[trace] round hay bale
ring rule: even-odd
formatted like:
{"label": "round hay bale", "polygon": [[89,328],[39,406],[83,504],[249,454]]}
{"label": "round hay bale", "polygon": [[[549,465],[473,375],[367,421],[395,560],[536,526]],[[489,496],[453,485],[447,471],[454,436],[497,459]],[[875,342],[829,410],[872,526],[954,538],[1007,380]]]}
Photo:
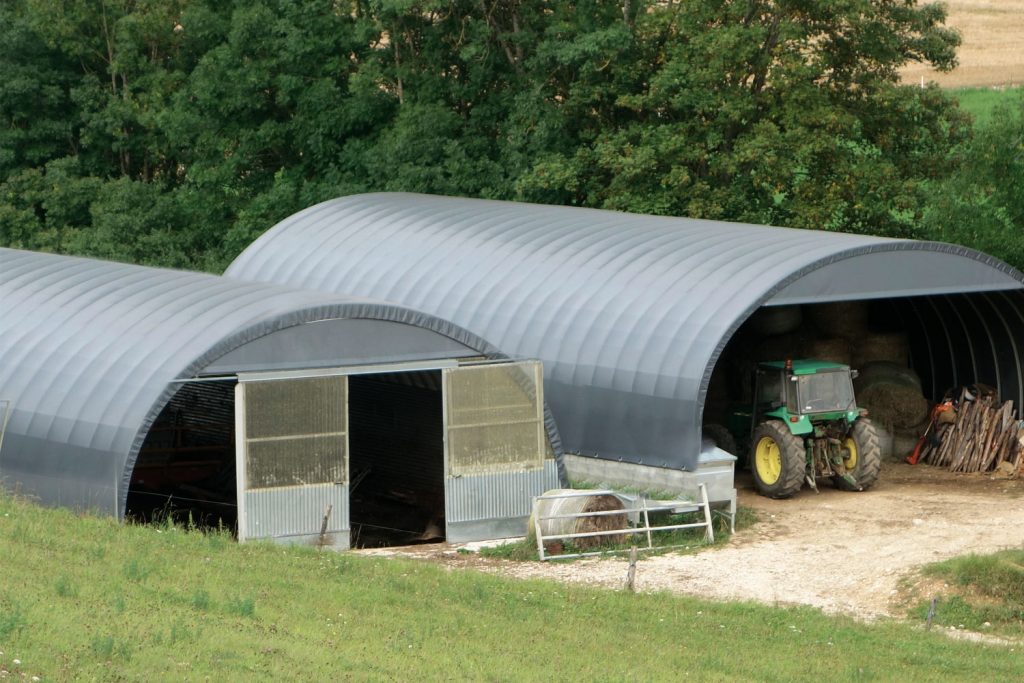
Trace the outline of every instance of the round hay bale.
{"label": "round hay bale", "polygon": [[[606,494],[580,495],[539,501],[537,509],[541,517],[619,510],[624,510],[624,505],[617,496]],[[543,536],[601,531],[608,531],[627,528],[627,514],[621,514],[571,518],[545,519],[540,522]],[[626,539],[626,534],[613,534],[604,536],[569,539],[552,539],[552,545],[570,544],[581,549],[594,548],[602,545],[623,543]],[[587,491],[570,489],[558,489],[545,492],[544,496],[573,493],[584,494]],[[535,517],[530,515],[528,537],[535,540]]]}
{"label": "round hay bale", "polygon": [[830,337],[837,336],[853,340],[867,332],[868,307],[866,302],[850,301],[811,305],[805,307],[805,313],[822,335]]}
{"label": "round hay bale", "polygon": [[880,454],[883,459],[889,459],[893,457],[893,446],[894,436],[893,432],[889,430],[887,426],[879,422],[873,422],[878,439]]}
{"label": "round hay bale", "polygon": [[804,345],[802,337],[793,333],[773,336],[763,338],[754,350],[754,362],[771,361],[777,361],[804,357]]}
{"label": "round hay bale", "polygon": [[812,340],[807,348],[807,357],[812,359],[829,361],[849,365],[851,362],[851,354],[850,343],[844,338],[820,338]]}
{"label": "round hay bale", "polygon": [[790,306],[773,306],[759,308],[750,318],[748,322],[752,330],[759,335],[765,336],[786,334],[796,331],[801,325],[803,318],[801,308],[798,304]]}
{"label": "round hay bale", "polygon": [[873,422],[894,426],[896,430],[914,427],[928,417],[929,403],[918,389],[898,384],[877,383],[870,386],[863,391],[857,393],[857,404],[867,409]]}
{"label": "round hay bale", "polygon": [[889,361],[872,361],[858,367],[858,377],[854,381],[854,388],[858,395],[872,386],[879,384],[893,384],[915,389],[919,395],[923,392],[920,378],[915,371],[903,365]]}
{"label": "round hay bale", "polygon": [[875,333],[864,335],[853,344],[853,363],[859,367],[867,363],[877,361],[889,361],[905,366],[909,355],[909,348],[906,335],[902,333]]}

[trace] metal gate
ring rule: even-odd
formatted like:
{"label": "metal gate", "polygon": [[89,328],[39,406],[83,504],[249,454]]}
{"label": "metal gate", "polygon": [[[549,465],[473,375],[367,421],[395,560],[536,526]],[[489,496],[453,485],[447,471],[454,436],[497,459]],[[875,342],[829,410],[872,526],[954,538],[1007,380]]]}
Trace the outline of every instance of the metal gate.
{"label": "metal gate", "polygon": [[442,369],[444,417],[446,536],[452,542],[525,534],[533,497],[557,486],[557,474],[553,458],[548,457],[543,408],[542,365],[537,361],[521,361]]}
{"label": "metal gate", "polygon": [[254,539],[272,539],[290,542],[307,542],[340,547],[349,546],[348,390],[347,377],[341,375],[295,378],[283,378],[254,373],[239,374],[236,389],[236,466],[239,542]]}

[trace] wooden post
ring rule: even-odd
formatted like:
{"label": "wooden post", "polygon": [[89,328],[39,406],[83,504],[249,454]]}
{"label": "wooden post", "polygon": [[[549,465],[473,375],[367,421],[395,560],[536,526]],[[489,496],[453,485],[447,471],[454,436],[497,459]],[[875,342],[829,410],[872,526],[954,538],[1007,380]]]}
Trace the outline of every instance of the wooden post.
{"label": "wooden post", "polygon": [[635,579],[638,550],[637,546],[633,545],[630,551],[628,572],[627,575],[627,589],[631,592],[636,592],[635,585]]}
{"label": "wooden post", "polygon": [[329,518],[333,508],[333,504],[328,504],[325,509],[320,532],[318,544],[322,547],[326,544],[326,536]]}
{"label": "wooden post", "polygon": [[931,629],[933,619],[935,615],[938,598],[933,596],[927,615],[926,631]]}

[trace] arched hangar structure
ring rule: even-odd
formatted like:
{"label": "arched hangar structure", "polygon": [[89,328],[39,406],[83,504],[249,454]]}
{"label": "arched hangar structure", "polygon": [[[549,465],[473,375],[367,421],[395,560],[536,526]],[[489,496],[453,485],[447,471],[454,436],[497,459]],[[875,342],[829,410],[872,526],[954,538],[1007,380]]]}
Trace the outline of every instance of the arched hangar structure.
{"label": "arched hangar structure", "polygon": [[[724,357],[741,364],[751,346],[749,321],[758,310],[864,301],[877,329],[901,329],[909,338],[908,358],[932,400],[955,384],[982,381],[995,385],[1004,398],[1024,403],[1024,297],[1021,273],[987,254],[949,244],[563,207],[397,193],[346,196],[303,210],[268,230],[234,261],[225,274],[236,278],[289,284],[324,291],[344,291],[396,301],[450,320],[489,339],[511,353],[540,358],[546,365],[547,398],[556,417],[566,451],[651,465],[692,470],[696,468],[709,392],[726,371]],[[721,403],[741,397],[742,390],[727,390]]]}
{"label": "arched hangar structure", "polygon": [[557,485],[561,451],[555,424],[545,415],[538,362],[513,362],[479,337],[447,321],[399,305],[207,275],[0,248],[0,425],[7,421],[0,448],[0,482],[47,504],[136,517],[177,510],[238,523],[240,539],[260,537],[364,545],[436,539],[464,540],[522,534],[533,496]]}

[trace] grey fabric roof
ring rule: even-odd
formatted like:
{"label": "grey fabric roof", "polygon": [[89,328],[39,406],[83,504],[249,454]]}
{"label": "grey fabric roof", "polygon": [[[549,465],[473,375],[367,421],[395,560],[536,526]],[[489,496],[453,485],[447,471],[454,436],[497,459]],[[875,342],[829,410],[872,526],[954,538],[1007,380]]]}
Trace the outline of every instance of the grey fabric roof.
{"label": "grey fabric roof", "polygon": [[974,250],[946,244],[572,208],[408,194],[386,193],[350,196],[322,203],[289,217],[260,237],[228,268],[226,275],[327,291],[345,291],[396,301],[450,320],[488,338],[507,351],[545,361],[547,393],[567,450],[663,466],[693,468],[699,451],[702,411],[710,374],[726,343],[744,320],[761,305],[1020,289],[1021,274],[998,260]]}
{"label": "grey fabric roof", "polygon": [[[279,331],[289,331],[308,322],[344,320],[389,321],[428,330],[430,334],[409,337],[429,351],[430,335],[437,339],[438,358],[466,355],[504,356],[495,347],[454,324],[408,308],[372,300],[245,282],[209,275],[5,249],[0,249],[0,399],[12,399],[14,408],[0,452],[0,482],[38,497],[43,503],[86,508],[123,516],[132,469],[150,425],[177,388],[171,380],[194,377],[230,357],[251,341],[258,351],[262,341]],[[346,363],[356,364],[361,357],[379,361],[379,349],[364,338],[336,340]],[[560,456],[559,436],[548,414],[548,431],[556,454]],[[321,322],[308,328],[335,335],[338,327]],[[472,353],[453,354],[452,342]]]}

